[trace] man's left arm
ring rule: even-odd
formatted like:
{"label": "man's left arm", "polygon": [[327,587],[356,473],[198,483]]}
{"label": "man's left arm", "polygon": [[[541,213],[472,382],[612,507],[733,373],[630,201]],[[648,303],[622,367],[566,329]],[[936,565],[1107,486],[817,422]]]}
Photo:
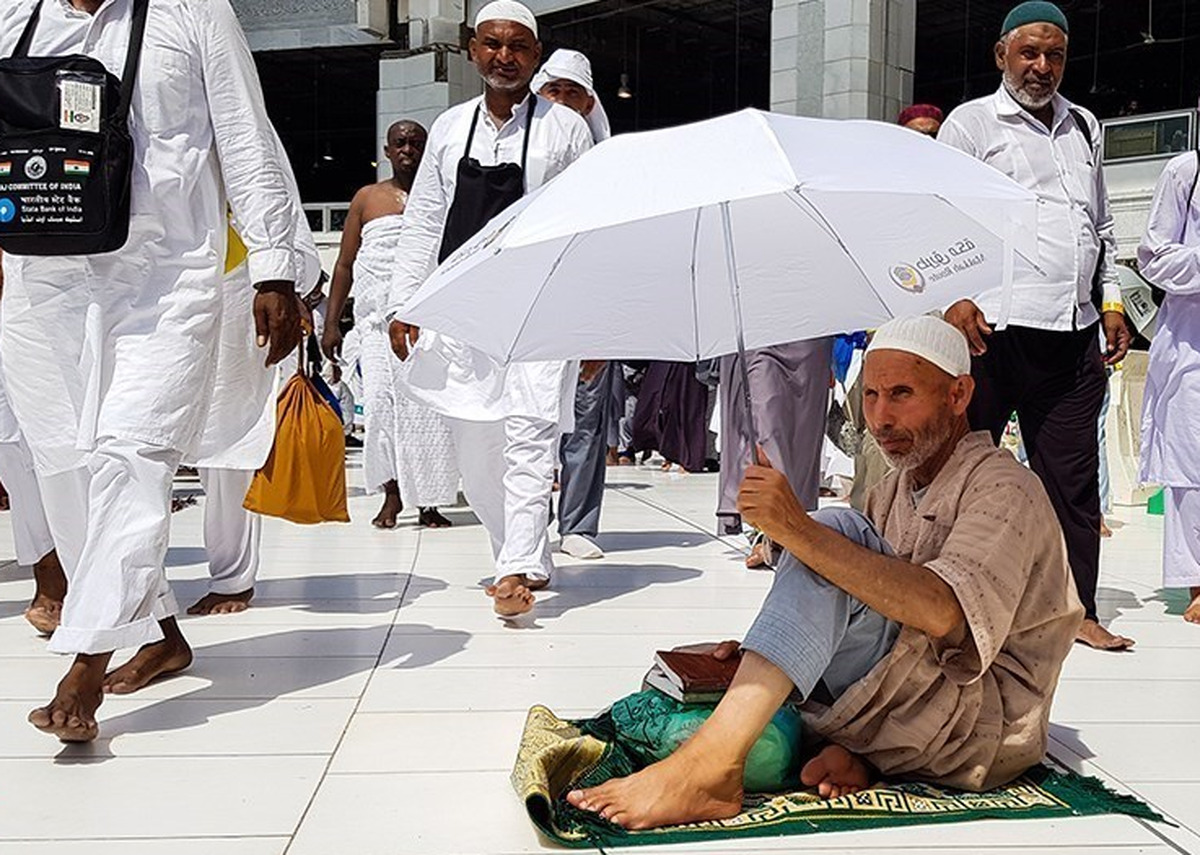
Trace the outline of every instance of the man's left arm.
{"label": "man's left arm", "polygon": [[888,619],[924,632],[934,638],[946,638],[964,625],[965,616],[953,589],[936,573],[926,567],[868,549],[814,520],[802,506],[784,475],[770,467],[760,449],[760,465],[748,467],[738,498],[738,509],[745,520],[765,533],[777,544],[824,578]]}
{"label": "man's left arm", "polygon": [[[1097,144],[1093,149],[1093,195],[1096,200],[1096,209],[1093,213],[1093,222],[1099,240],[1103,248],[1103,261],[1100,273],[1102,289],[1101,318],[1106,340],[1105,362],[1110,365],[1120,362],[1126,355],[1133,339],[1125,320],[1125,311],[1119,287],[1117,264],[1117,246],[1113,221],[1104,175],[1100,148]],[[1092,128],[1093,140],[1100,140],[1101,129],[1098,122],[1089,114],[1086,118]]]}

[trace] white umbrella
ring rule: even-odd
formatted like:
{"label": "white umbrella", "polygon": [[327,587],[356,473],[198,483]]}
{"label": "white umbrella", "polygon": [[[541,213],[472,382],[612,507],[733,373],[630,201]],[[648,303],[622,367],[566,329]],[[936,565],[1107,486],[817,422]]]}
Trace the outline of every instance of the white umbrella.
{"label": "white umbrella", "polygon": [[988,165],[906,129],[874,122],[817,120],[749,110],[667,130],[617,136],[597,146],[551,182],[504,211],[441,265],[399,313],[404,320],[463,341],[503,362],[576,358],[694,360],[792,341],[877,326],[891,317],[923,313],[1004,284],[1011,288],[1012,251],[1036,260],[1036,197]]}

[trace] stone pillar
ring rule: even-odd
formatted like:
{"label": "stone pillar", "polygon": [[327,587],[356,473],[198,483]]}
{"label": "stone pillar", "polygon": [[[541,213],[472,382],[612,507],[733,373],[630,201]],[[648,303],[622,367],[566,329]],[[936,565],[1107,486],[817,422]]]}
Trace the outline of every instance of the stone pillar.
{"label": "stone pillar", "polygon": [[771,110],[799,115],[833,118],[868,118],[891,122],[902,107],[911,101],[915,45],[916,0],[773,0]]}
{"label": "stone pillar", "polygon": [[383,57],[380,62],[380,87],[377,99],[377,134],[379,157],[378,175],[381,179],[390,175],[390,168],[381,155],[387,128],[398,119],[411,119],[429,128],[437,117],[449,107],[482,93],[482,83],[468,57],[460,36],[465,17],[463,0],[399,0],[398,11],[401,26],[408,29],[409,49],[401,54]]}

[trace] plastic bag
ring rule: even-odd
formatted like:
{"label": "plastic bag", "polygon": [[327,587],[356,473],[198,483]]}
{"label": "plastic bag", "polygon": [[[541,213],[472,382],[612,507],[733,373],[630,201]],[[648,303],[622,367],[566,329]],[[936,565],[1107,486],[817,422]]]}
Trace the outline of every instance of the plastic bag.
{"label": "plastic bag", "polygon": [[[714,710],[712,705],[685,705],[652,688],[627,697],[614,704],[610,714],[620,742],[646,764],[665,759],[697,731]],[[744,773],[744,786],[747,792],[776,792],[794,788],[798,780],[800,749],[801,720],[799,713],[790,707],[783,707],[776,713],[748,755]]]}
{"label": "plastic bag", "polygon": [[267,461],[254,477],[244,502],[245,509],[264,515],[279,517],[299,524],[313,524],[326,521],[349,522],[345,474],[345,450],[343,426],[340,418],[322,397],[308,377],[301,371],[294,375],[278,396],[275,441]]}

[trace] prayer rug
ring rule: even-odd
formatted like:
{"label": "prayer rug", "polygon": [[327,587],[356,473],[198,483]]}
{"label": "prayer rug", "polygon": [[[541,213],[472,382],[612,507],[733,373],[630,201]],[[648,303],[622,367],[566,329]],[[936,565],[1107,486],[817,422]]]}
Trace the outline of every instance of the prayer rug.
{"label": "prayer rug", "polygon": [[1159,821],[1165,820],[1139,799],[1110,791],[1100,780],[1039,765],[1011,784],[986,793],[972,793],[920,783],[887,783],[844,798],[825,800],[805,790],[782,794],[747,794],[742,813],[733,819],[669,827],[647,831],[626,831],[567,803],[564,796],[571,788],[592,786],[636,771],[639,764],[615,737],[616,731],[606,713],[588,720],[563,721],[545,707],[535,706],[529,713],[511,781],[537,828],[550,839],[569,848],[603,848],[747,837],[792,835],[986,819],[1026,819],[1118,814]]}

